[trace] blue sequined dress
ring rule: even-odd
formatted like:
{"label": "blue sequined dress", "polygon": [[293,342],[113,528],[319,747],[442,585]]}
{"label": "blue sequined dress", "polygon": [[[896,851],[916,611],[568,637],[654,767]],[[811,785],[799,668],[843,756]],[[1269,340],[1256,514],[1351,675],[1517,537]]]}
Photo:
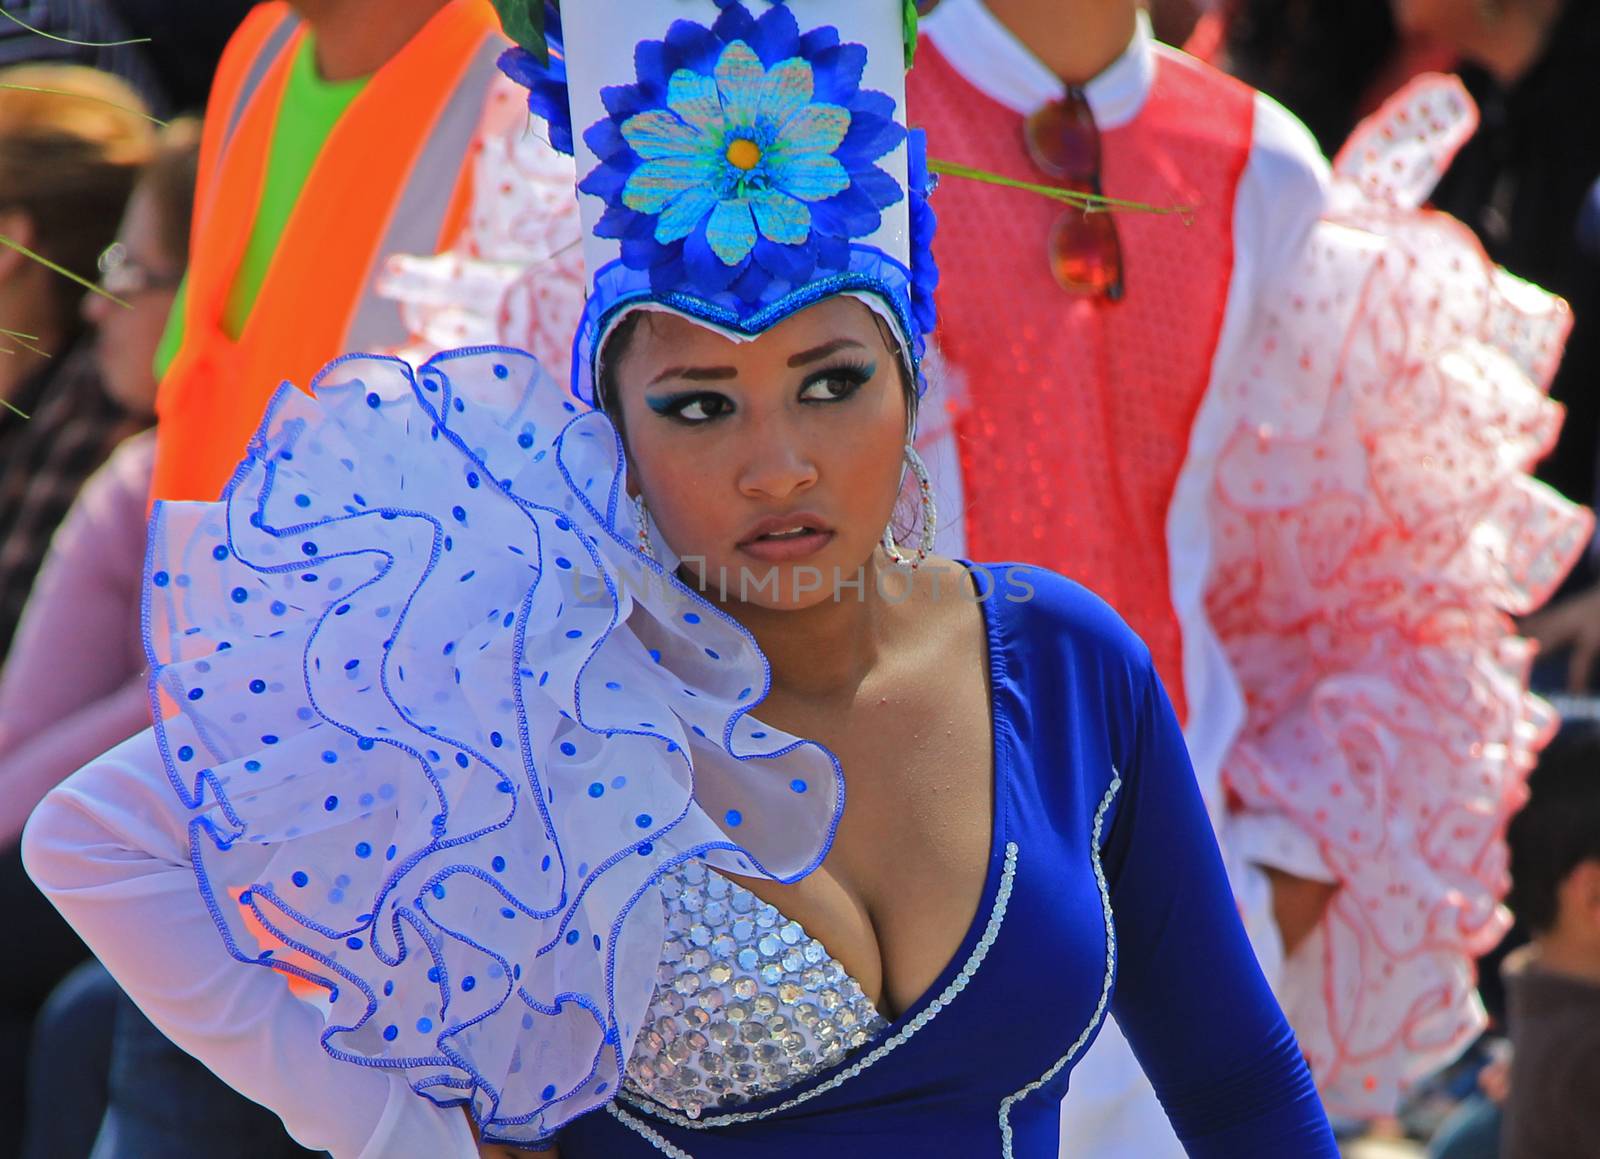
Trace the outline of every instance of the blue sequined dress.
{"label": "blue sequined dress", "polygon": [[25,840],[30,871],[157,1025],[245,1093],[276,1110],[304,1144],[367,1158],[474,1154],[460,1107],[469,1103],[486,1137],[528,1147],[558,1141],[563,1159],[1007,1156],[1052,1159],[1072,1068],[1114,1011],[1193,1155],[1233,1159],[1335,1156],[1311,1080],[1241,929],[1179,731],[1143,644],[1094,596],[1053,574],[999,565],[973,569],[985,616],[994,741],[994,819],[987,879],[971,928],[941,977],[901,1016],[887,1021],[822,944],[731,878],[798,879],[822,862],[842,812],[844,776],[830,753],[758,719],[770,673],[751,636],[639,553],[616,437],[603,416],[580,408],[521,351],[476,348],[442,354],[417,371],[393,359],[350,357],[330,366],[310,396],[282,389],[221,503],[162,505],[153,520],[145,609],[157,726],[74,776],[39,808]]}

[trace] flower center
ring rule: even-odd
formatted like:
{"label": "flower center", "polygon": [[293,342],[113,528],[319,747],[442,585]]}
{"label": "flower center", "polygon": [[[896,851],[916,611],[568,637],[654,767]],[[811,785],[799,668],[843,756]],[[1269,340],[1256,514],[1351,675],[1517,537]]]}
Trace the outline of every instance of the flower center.
{"label": "flower center", "polygon": [[761,163],[762,155],[760,148],[755,142],[745,138],[736,138],[728,144],[725,154],[726,160],[734,167],[747,172],[754,169]]}

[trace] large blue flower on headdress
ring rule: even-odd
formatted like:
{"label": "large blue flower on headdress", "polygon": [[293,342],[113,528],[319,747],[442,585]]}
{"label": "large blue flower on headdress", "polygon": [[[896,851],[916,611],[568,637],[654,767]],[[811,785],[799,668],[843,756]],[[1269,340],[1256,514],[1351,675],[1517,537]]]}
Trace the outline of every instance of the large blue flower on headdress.
{"label": "large blue flower on headdress", "polygon": [[662,41],[645,41],[636,50],[637,83],[605,89],[602,96],[609,115],[583,134],[600,163],[579,186],[608,204],[595,233],[620,240],[624,265],[651,273],[652,288],[663,293],[689,286],[703,295],[730,289],[746,302],[760,302],[774,283],[798,285],[818,274],[848,268],[851,241],[877,231],[883,210],[899,201],[904,190],[875,163],[905,140],[892,97],[859,87],[868,56],[864,46],[842,43],[837,29],[825,26],[801,36],[792,12],[779,4],[756,19],[741,3],[729,3],[712,28],[679,20]]}

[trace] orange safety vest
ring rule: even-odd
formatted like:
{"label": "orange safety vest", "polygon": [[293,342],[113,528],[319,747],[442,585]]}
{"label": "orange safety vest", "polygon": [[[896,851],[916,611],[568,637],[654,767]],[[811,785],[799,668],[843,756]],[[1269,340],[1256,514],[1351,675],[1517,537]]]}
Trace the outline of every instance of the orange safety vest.
{"label": "orange safety vest", "polygon": [[183,342],[157,393],[158,439],[152,498],[214,500],[232,475],[274,389],[285,379],[303,387],[324,364],[345,350],[387,350],[408,338],[397,304],[374,294],[374,279],[388,255],[445,250],[461,231],[472,195],[469,158],[501,53],[506,46],[488,0],[450,0],[398,54],[377,71],[334,126],[291,215],[243,331],[236,341],[222,331],[223,309],[255,217],[288,70],[305,27],[281,0],[255,7],[229,44],[219,66],[206,118],[193,223]]}

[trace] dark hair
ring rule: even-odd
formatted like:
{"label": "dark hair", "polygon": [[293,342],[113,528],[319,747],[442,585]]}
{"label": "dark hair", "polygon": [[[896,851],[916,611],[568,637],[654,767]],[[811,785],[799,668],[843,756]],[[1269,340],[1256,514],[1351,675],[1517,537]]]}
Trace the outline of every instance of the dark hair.
{"label": "dark hair", "polygon": [[[0,69],[0,82],[12,87],[0,88],[0,209],[21,211],[32,222],[36,237],[33,248],[41,255],[91,282],[97,276],[97,257],[113,239],[134,181],[153,151],[155,134],[137,94],[120,78],[78,65],[24,64]],[[71,326],[83,290],[67,278],[52,277],[48,283],[61,324]]]}
{"label": "dark hair", "polygon": [[152,197],[156,212],[159,241],[164,253],[179,266],[186,266],[198,168],[201,124],[197,117],[181,117],[169,123],[161,132],[154,155],[141,172],[138,185]]}
{"label": "dark hair", "polygon": [[1535,934],[1546,932],[1557,924],[1559,887],[1578,866],[1589,861],[1600,861],[1600,729],[1592,725],[1569,725],[1543,753],[1528,783],[1530,800],[1513,819],[1508,832],[1512,886],[1508,902],[1519,919]]}
{"label": "dark hair", "polygon": [[1229,0],[1226,10],[1225,62],[1232,75],[1278,100],[1305,123],[1327,155],[1336,153],[1356,124],[1364,97],[1401,44],[1388,0]]}

